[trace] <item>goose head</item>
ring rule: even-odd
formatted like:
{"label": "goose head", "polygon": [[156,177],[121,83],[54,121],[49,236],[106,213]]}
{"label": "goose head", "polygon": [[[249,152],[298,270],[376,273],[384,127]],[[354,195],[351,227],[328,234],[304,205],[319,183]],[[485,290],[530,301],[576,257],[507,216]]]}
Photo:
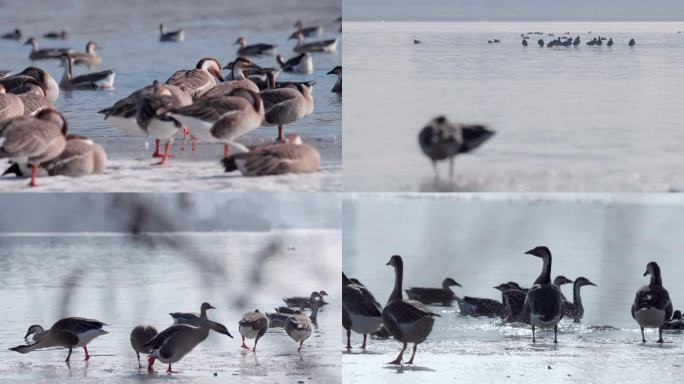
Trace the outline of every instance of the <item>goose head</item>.
{"label": "goose head", "polygon": [[244,47],[246,44],[246,39],[244,37],[240,36],[241,37],[238,37],[233,45],[241,45],[239,46]]}
{"label": "goose head", "polygon": [[26,340],[30,337],[29,336],[35,333],[42,332],[44,331],[43,327],[39,325],[35,324],[30,326],[29,327],[25,336],[24,337],[25,341]]}
{"label": "goose head", "polygon": [[342,66],[336,66],[336,67],[331,70],[332,71],[327,72],[328,75],[332,74],[339,75],[337,76],[342,75]]}
{"label": "goose head", "polygon": [[462,287],[462,285],[457,282],[452,278],[446,278],[443,282],[443,284],[442,284],[444,288],[449,288],[447,287],[453,286]]}
{"label": "goose head", "polygon": [[584,277],[579,277],[575,280],[575,284],[579,286],[584,286],[588,285],[595,286],[597,285],[595,284]]}
{"label": "goose head", "polygon": [[557,275],[553,282],[555,284],[553,285],[560,286],[566,284],[573,283],[573,281],[562,275]]}
{"label": "goose head", "polygon": [[54,109],[49,108],[39,111],[34,117],[39,120],[51,122],[61,127],[62,134],[66,137],[68,130],[68,123],[64,117],[61,113]]}
{"label": "goose head", "polygon": [[503,283],[493,287],[493,288],[500,291],[500,292],[504,292],[512,288],[511,287],[509,284],[510,283]]}
{"label": "goose head", "polygon": [[403,267],[403,262],[401,256],[397,255],[393,255],[390,259],[386,264],[387,265],[389,265],[395,268],[399,268]]}
{"label": "goose head", "polygon": [[287,39],[290,40],[303,40],[304,38],[304,36],[302,32],[300,31],[296,31]]}
{"label": "goose head", "polygon": [[210,309],[216,309],[210,303],[206,302],[205,302],[201,304],[201,311],[204,312],[205,312]]}
{"label": "goose head", "polygon": [[86,46],[86,52],[90,54],[94,54],[96,49],[102,48],[94,41],[89,41]]}
{"label": "goose head", "polygon": [[656,262],[649,262],[647,265],[646,270],[643,275],[643,276],[652,275],[659,275],[660,273],[660,268]]}
{"label": "goose head", "polygon": [[531,255],[542,258],[549,258],[551,257],[551,253],[549,249],[545,246],[538,246],[524,253]]}
{"label": "goose head", "polygon": [[204,58],[199,60],[196,66],[196,69],[199,69],[209,73],[222,81],[221,68],[220,62],[214,58]]}
{"label": "goose head", "polygon": [[33,47],[37,47],[37,41],[35,37],[31,37],[27,39],[27,41],[23,44],[26,45],[32,45]]}

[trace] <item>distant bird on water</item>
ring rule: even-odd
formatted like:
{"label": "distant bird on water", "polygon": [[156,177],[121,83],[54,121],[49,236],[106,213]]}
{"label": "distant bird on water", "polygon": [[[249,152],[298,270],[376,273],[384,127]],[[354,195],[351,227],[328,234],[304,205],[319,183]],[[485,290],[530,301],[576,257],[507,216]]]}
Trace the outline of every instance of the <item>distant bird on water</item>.
{"label": "distant bird on water", "polygon": [[522,41],[522,45],[525,47],[529,46],[528,45],[528,42],[527,41],[523,39]]}
{"label": "distant bird on water", "polygon": [[634,47],[636,43],[634,39],[632,39],[634,38],[630,39],[628,44],[630,48],[631,47]]}
{"label": "distant bird on water", "polygon": [[545,43],[543,39],[539,39],[537,42],[540,47],[544,47]]}

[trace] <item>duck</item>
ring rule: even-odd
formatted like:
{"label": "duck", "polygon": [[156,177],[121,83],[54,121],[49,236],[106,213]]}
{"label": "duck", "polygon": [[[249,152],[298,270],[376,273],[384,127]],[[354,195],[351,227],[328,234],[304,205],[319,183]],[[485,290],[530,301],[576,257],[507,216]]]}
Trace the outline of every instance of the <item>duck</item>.
{"label": "duck", "polygon": [[260,312],[258,309],[244,314],[239,322],[239,332],[242,337],[242,343],[241,347],[244,349],[250,349],[245,343],[245,338],[251,339],[255,338],[254,346],[251,350],[255,352],[258,341],[266,332],[269,326],[269,321],[266,315]]}
{"label": "duck", "polygon": [[16,117],[24,116],[24,105],[21,98],[14,94],[10,94],[6,93],[5,87],[0,83],[0,122]]}
{"label": "duck", "polygon": [[0,158],[10,158],[14,163],[27,164],[31,169],[31,176],[30,187],[36,187],[36,178],[39,165],[60,155],[66,147],[66,137],[68,129],[68,124],[65,118],[57,111],[53,109],[45,109],[37,113],[35,117],[19,117],[0,123]]}
{"label": "duck", "polygon": [[224,158],[221,163],[225,172],[231,172],[237,170],[244,176],[254,177],[259,176],[306,173],[318,172],[320,165],[320,152],[314,147],[301,141],[301,136],[294,134],[287,134],[285,141],[261,146],[252,150],[244,149]]}
{"label": "duck", "polygon": [[43,34],[43,38],[52,39],[58,39],[65,40],[67,37],[67,33],[66,29],[61,31],[53,31]]}
{"label": "duck", "polygon": [[547,246],[539,246],[524,253],[541,258],[543,262],[542,271],[526,295],[524,306],[524,316],[530,319],[530,324],[532,325],[533,343],[536,342],[535,333],[536,327],[547,328],[554,328],[554,344],[557,344],[557,339],[558,323],[563,316],[563,302],[562,293],[559,287],[551,282],[550,278],[551,274],[552,255]]}
{"label": "duck", "polygon": [[396,340],[403,343],[403,347],[396,359],[388,363],[392,365],[401,365],[403,354],[409,342],[414,344],[412,356],[406,364],[413,364],[414,357],[417,349],[417,345],[425,341],[431,333],[434,323],[436,317],[440,317],[440,315],[431,311],[428,307],[418,301],[412,300],[404,300],[402,295],[403,273],[403,261],[400,255],[393,255],[390,259],[387,264],[393,267],[395,272],[395,283],[387,305],[383,308],[381,316],[383,326],[390,335]]}
{"label": "duck", "polygon": [[634,47],[636,43],[635,41],[636,40],[632,38],[632,39],[629,40],[628,45],[630,47]]}
{"label": "duck", "polygon": [[22,93],[27,89],[24,89],[17,91],[17,89],[25,88],[27,82],[35,84],[34,80],[39,82],[45,97],[51,102],[55,102],[59,96],[59,85],[51,75],[46,71],[37,67],[29,66],[21,72],[17,74],[0,79],[0,84],[2,84],[9,93]]}
{"label": "duck", "polygon": [[663,325],[663,329],[672,330],[680,330],[684,329],[684,321],[680,310],[674,310],[673,314],[671,319],[666,321]]}
{"label": "duck", "polygon": [[20,40],[22,36],[20,29],[14,29],[16,30],[3,34],[0,38],[4,39],[13,40]]}
{"label": "duck", "polygon": [[176,363],[207,338],[210,330],[226,335],[232,338],[232,336],[224,325],[205,318],[198,320],[197,325],[179,324],[175,324],[167,328],[158,334],[142,347],[149,347],[151,351],[148,356],[148,366],[151,371],[156,359],[168,365],[167,373],[178,373],[172,370],[172,364]]}
{"label": "duck", "polygon": [[183,28],[173,31],[167,31],[165,26],[162,22],[159,26],[160,34],[159,41],[164,42],[183,42],[185,37],[185,30]]}
{"label": "duck", "polygon": [[264,119],[264,104],[259,93],[248,89],[238,88],[227,96],[221,96],[199,99],[194,103],[178,108],[171,109],[169,116],[187,127],[193,136],[203,141],[210,142],[222,142],[224,146],[224,159],[230,155],[230,148],[239,148],[240,152],[244,151],[244,147],[235,145],[233,141],[248,132],[260,127]]}
{"label": "duck", "polygon": [[89,41],[86,45],[85,52],[77,52],[71,53],[73,60],[73,65],[85,65],[92,66],[101,64],[102,60],[100,56],[97,54],[96,49],[101,48],[97,43],[93,41]]}
{"label": "duck", "polygon": [[405,291],[409,299],[418,301],[424,304],[431,304],[440,303],[444,305],[450,304],[452,300],[456,300],[456,296],[449,287],[453,286],[462,287],[462,285],[455,281],[453,278],[447,277],[442,281],[442,288],[427,288],[413,287]]}
{"label": "duck", "polygon": [[300,296],[288,297],[283,299],[287,306],[290,307],[313,308],[312,297],[316,297],[316,293],[318,296],[319,306],[323,306],[329,304],[323,300],[323,296],[328,296],[327,292],[323,290],[312,292],[309,297]]}
{"label": "duck", "polygon": [[503,303],[505,308],[504,310],[503,321],[506,323],[525,323],[529,324],[529,318],[525,317],[524,306],[526,296],[525,292],[515,289],[508,289],[502,292]]}
{"label": "duck", "polygon": [[68,317],[59,320],[51,326],[49,330],[42,332],[39,340],[28,344],[10,348],[10,350],[25,354],[38,349],[56,347],[62,347],[70,349],[65,361],[69,363],[73,348],[80,347],[84,348],[86,362],[91,357],[88,351],[87,346],[91,341],[100,336],[109,333],[103,328],[106,324],[98,320],[78,317]]}
{"label": "duck", "polygon": [[193,325],[195,326],[201,322],[207,320],[207,311],[211,309],[216,309],[211,304],[207,302],[202,302],[200,309],[200,313],[184,312],[179,312],[169,313],[173,320],[173,324],[180,324]]}
{"label": "duck", "polygon": [[611,37],[607,42],[607,46],[610,47],[611,47],[615,44],[614,43],[612,39]]}
{"label": "duck", "polygon": [[148,344],[158,333],[156,328],[150,325],[138,325],[134,327],[130,334],[130,339],[131,345],[135,352],[139,363],[139,368],[142,368],[140,357],[140,353],[148,354],[152,352],[152,347]]}
{"label": "duck", "polygon": [[301,32],[296,32],[291,35],[289,39],[296,39],[297,42],[293,50],[298,53],[304,53],[306,52],[311,53],[315,52],[326,53],[332,53],[336,52],[337,44],[337,39],[331,39],[309,42],[304,42],[304,36]]}
{"label": "duck", "polygon": [[631,308],[631,312],[632,316],[640,326],[642,337],[642,343],[646,343],[644,332],[645,328],[659,328],[659,338],[656,343],[663,343],[662,332],[665,321],[671,318],[673,313],[673,306],[669,296],[669,292],[663,286],[660,267],[657,263],[653,261],[648,263],[643,276],[651,275],[649,285],[642,286],[636,293],[634,302]]}
{"label": "duck", "polygon": [[181,128],[181,123],[168,115],[168,112],[192,104],[192,99],[190,95],[184,92],[178,87],[167,84],[162,84],[155,80],[153,83],[153,91],[142,95],[136,99],[136,123],[153,139],[166,142],[165,149],[160,162],[154,165],[164,165],[170,156],[170,149],[172,139]]}
{"label": "duck", "polygon": [[342,92],[342,66],[336,66],[336,67],[331,70],[331,71],[327,72],[328,76],[332,74],[337,75],[337,80],[335,84],[331,90],[331,92],[341,94]]}
{"label": "duck", "polygon": [[273,55],[276,53],[277,47],[276,45],[260,43],[257,44],[247,45],[247,40],[241,36],[237,38],[234,44],[240,46],[237,51],[238,55],[250,56],[269,55]]}
{"label": "duck", "polygon": [[285,83],[279,88],[265,90],[260,93],[263,100],[265,109],[265,125],[270,126],[278,125],[278,135],[276,141],[283,142],[283,126],[293,123],[312,114],[314,109],[314,100],[312,95],[314,82],[305,82],[303,83]]}
{"label": "duck", "polygon": [[73,77],[72,73],[73,61],[74,59],[72,55],[68,53],[63,53],[61,57],[65,65],[65,69],[60,83],[60,87],[67,90],[78,89],[109,89],[113,88],[116,74],[111,70],[90,73]]}
{"label": "duck", "polygon": [[301,33],[306,37],[318,37],[322,36],[324,29],[322,26],[314,26],[304,27],[301,21],[299,20],[297,21],[296,21],[293,27],[297,30],[296,31]]}
{"label": "duck", "polygon": [[313,73],[314,68],[313,65],[313,61],[312,57],[310,53],[305,52],[285,61],[281,54],[276,54],[276,59],[283,71],[292,73],[309,74]]}
{"label": "duck", "polygon": [[573,303],[566,300],[564,301],[563,310],[563,316],[568,318],[572,318],[575,323],[579,323],[583,316],[584,310],[581,299],[580,292],[581,287],[589,285],[592,286],[597,286],[595,284],[584,277],[580,277],[575,280],[573,287]]}
{"label": "duck", "polygon": [[28,57],[32,60],[59,59],[63,53],[71,53],[73,49],[65,48],[50,48],[38,49],[38,45],[36,37],[30,37],[23,45],[31,45],[32,49]]}
{"label": "duck", "polygon": [[437,161],[445,160],[449,160],[449,175],[453,179],[453,160],[456,155],[463,154],[471,152],[493,136],[495,132],[483,125],[471,124],[461,124],[449,122],[445,116],[437,116],[420,131],[418,139],[422,150],[425,155],[431,159],[435,173],[435,177],[439,178],[437,167]]}
{"label": "duck", "polygon": [[211,89],[219,82],[223,81],[220,62],[216,58],[206,57],[199,60],[194,69],[177,71],[164,83],[175,86],[179,88],[184,92],[189,94],[193,99],[198,98]]}
{"label": "duck", "polygon": [[[363,335],[362,350],[366,349],[367,336],[379,330],[382,325],[382,307],[367,288],[360,284],[353,283],[343,272],[342,277],[343,318],[343,326],[346,330],[347,334],[347,350],[351,350],[351,331]],[[349,322],[344,321],[345,316]]]}

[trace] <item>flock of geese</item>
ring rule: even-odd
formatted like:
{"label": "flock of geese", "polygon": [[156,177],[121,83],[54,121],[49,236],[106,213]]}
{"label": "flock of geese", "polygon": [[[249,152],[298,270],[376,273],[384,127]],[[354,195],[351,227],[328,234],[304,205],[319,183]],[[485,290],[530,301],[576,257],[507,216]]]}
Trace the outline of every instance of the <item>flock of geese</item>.
{"label": "flock of geese", "polygon": [[[314,69],[312,54],[336,52],[337,39],[305,41],[307,37],[323,35],[323,26],[304,26],[299,20],[290,38],[298,41],[293,49],[298,55],[286,60],[280,53],[275,58],[279,68],[258,66],[250,57],[276,54],[277,46],[263,43],[248,45],[244,36],[237,39],[237,57],[223,68],[218,59],[209,57],[200,59],[195,68],[178,70],[163,83],[155,80],[99,112],[106,122],[130,135],[148,137],[155,141],[154,157],[162,158],[156,165],[164,165],[171,156],[171,143],[177,135],[192,137],[192,150],[196,151],[196,141],[224,144],[224,155],[221,162],[226,172],[238,171],[247,176],[317,172],[320,165],[320,154],[316,148],[303,142],[295,133],[283,134],[284,127],[314,113],[313,81],[277,81],[280,72],[311,74]],[[58,99],[60,90],[108,89],[113,87],[116,75],[111,69],[74,76],[73,67],[79,65],[95,66],[102,63],[97,42],[89,41],[83,53],[66,48],[39,48],[36,37],[29,37],[24,44],[32,46],[29,59],[33,61],[55,59],[63,61],[64,73],[59,83],[45,70],[32,66],[17,74],[9,75],[6,70],[0,77],[0,158],[10,158],[12,165],[6,172],[22,176],[31,176],[30,186],[36,186],[36,177],[47,175],[79,176],[105,172],[106,154],[101,146],[84,137],[68,134],[68,121],[51,105]],[[246,147],[235,140],[261,126],[277,127],[277,138],[273,144]],[[161,23],[159,41],[164,42],[182,42],[185,38],[185,30],[168,31]],[[337,66],[327,73],[338,77],[331,91],[342,94],[342,66]],[[18,30],[2,35],[3,39],[21,40],[22,32]],[[66,38],[66,32],[44,34],[45,38]],[[221,69],[229,70],[224,78]]]}
{"label": "flock of geese", "polygon": [[[153,366],[156,360],[168,365],[167,373],[177,373],[172,370],[172,365],[178,362],[208,337],[210,330],[233,338],[226,326],[208,318],[207,311],[216,308],[206,302],[201,304],[200,313],[191,313],[177,312],[168,314],[173,318],[173,324],[159,333],[152,325],[138,325],[133,328],[130,334],[131,345],[136,354],[139,368],[142,368],[140,354],[148,354],[148,371],[153,372]],[[254,339],[254,344],[251,350],[255,352],[258,341],[265,335],[269,328],[283,328],[289,337],[299,344],[297,351],[301,351],[304,341],[310,337],[313,329],[316,325],[316,318],[319,307],[328,303],[324,301],[325,291],[314,292],[308,297],[290,297],[283,299],[288,306],[277,308],[275,313],[262,313],[258,309],[244,314],[238,322],[238,330],[242,338],[241,349],[251,349],[245,344],[246,339]],[[69,363],[73,348],[83,348],[85,356],[84,360],[89,360],[88,344],[98,337],[108,333],[104,328],[107,324],[98,320],[75,317],[68,317],[59,320],[46,330],[40,325],[30,325],[24,338],[27,343],[9,349],[24,354],[40,349],[60,347],[69,349],[65,362]],[[304,308],[312,309],[310,315],[304,314]]]}
{"label": "flock of geese", "polygon": [[[394,268],[395,276],[394,287],[385,306],[381,306],[370,291],[358,279],[349,279],[343,272],[342,279],[343,307],[342,324],[347,333],[347,350],[351,350],[351,331],[363,335],[361,349],[365,349],[368,334],[372,334],[380,338],[391,337],[403,344],[400,354],[388,364],[402,364],[403,355],[409,343],[413,343],[413,352],[406,364],[413,364],[417,346],[428,338],[439,315],[427,306],[431,304],[450,305],[455,299],[463,316],[477,316],[499,317],[506,323],[521,323],[530,325],[532,330],[532,341],[536,343],[536,329],[554,329],[554,343],[557,343],[558,323],[564,317],[580,321],[585,313],[579,292],[582,286],[597,286],[583,276],[572,281],[564,276],[557,276],[552,282],[551,277],[552,254],[546,246],[539,246],[524,253],[540,258],[542,262],[542,270],[530,288],[524,288],[515,282],[509,282],[493,287],[502,293],[502,302],[491,299],[468,297],[458,297],[449,287],[461,285],[451,278],[444,279],[442,288],[412,288],[405,291],[409,299],[403,299],[403,259],[398,255],[392,256],[387,264]],[[650,283],[637,290],[631,309],[631,315],[640,326],[642,337],[642,342],[646,342],[644,328],[659,328],[659,343],[663,343],[662,329],[684,329],[684,323],[680,311],[674,311],[668,292],[663,286],[660,268],[656,262],[648,262],[644,276],[650,275]],[[573,301],[569,301],[561,291],[561,285],[573,283]]]}

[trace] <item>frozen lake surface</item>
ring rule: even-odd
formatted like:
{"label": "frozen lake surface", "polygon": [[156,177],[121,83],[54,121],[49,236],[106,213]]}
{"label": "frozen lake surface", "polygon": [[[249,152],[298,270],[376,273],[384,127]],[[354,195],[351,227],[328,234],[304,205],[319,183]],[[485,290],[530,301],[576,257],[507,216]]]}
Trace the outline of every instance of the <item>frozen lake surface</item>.
{"label": "frozen lake surface", "polygon": [[[681,119],[684,51],[684,35],[676,33],[683,28],[682,23],[484,22],[430,23],[388,22],[362,23],[345,23],[345,69],[347,97],[343,114],[345,129],[344,151],[345,164],[344,183],[346,191],[574,191],[583,192],[660,191],[683,190],[684,182],[680,171],[684,158],[679,145],[684,138]],[[472,154],[456,157],[455,178],[453,184],[434,181],[434,171],[417,142],[418,131],[439,114],[458,122],[487,124],[497,134]],[[559,36],[580,36],[582,43],[578,48],[538,48],[537,39],[551,40]],[[615,40],[615,46],[590,47],[586,42],[600,35]],[[522,47],[520,33],[543,31],[543,36],[530,34],[529,47]],[[637,40],[634,49],[626,46],[630,38]],[[441,174],[446,175],[446,165],[442,163]],[[488,44],[492,39],[499,39],[502,43]]]}
{"label": "frozen lake surface", "polygon": [[[646,331],[647,344],[641,345],[638,324],[631,318],[630,309],[637,289],[649,281],[642,275],[648,262],[654,260],[662,267],[664,286],[668,289],[675,308],[682,309],[684,282],[676,274],[684,265],[680,256],[684,241],[678,233],[683,224],[684,198],[671,195],[625,195],[613,196],[581,195],[537,195],[463,194],[458,196],[433,195],[388,197],[376,195],[361,195],[345,199],[343,225],[343,269],[348,276],[360,278],[382,305],[386,302],[394,283],[393,269],[385,264],[393,254],[402,255],[404,262],[404,287],[439,287],[444,277],[452,277],[464,287],[454,287],[456,294],[502,300],[493,286],[511,280],[529,287],[541,271],[541,261],[523,253],[538,245],[547,245],[554,254],[552,276],[562,274],[572,279],[583,275],[599,286],[581,289],[585,315],[581,325],[562,320],[557,345],[553,345],[553,331],[540,331],[536,345],[532,343],[530,327],[521,325],[503,325],[499,319],[462,317],[455,302],[453,307],[432,306],[433,310],[440,315],[428,340],[419,346],[414,365],[400,368],[385,365],[399,354],[401,344],[393,340],[370,340],[366,354],[359,351],[361,336],[354,334],[352,354],[343,353],[343,381],[360,384],[371,378],[376,382],[409,383],[428,381],[441,382],[632,382],[675,381],[682,375],[681,358],[684,342],[680,333],[665,333],[665,345],[656,345],[657,331]],[[567,298],[572,298],[571,286],[565,285],[563,290]],[[590,326],[613,326],[616,330],[597,330]],[[339,342],[342,348],[347,338],[341,330]]]}
{"label": "frozen lake surface", "polygon": [[[104,383],[169,381],[193,383],[240,382],[273,383],[299,382],[304,383],[340,383],[340,362],[337,332],[340,316],[339,288],[333,282],[339,277],[339,250],[341,237],[338,230],[281,230],[269,232],[183,233],[134,237],[111,234],[27,235],[0,235],[0,300],[3,304],[3,325],[0,334],[5,346],[0,352],[0,383]],[[145,369],[138,371],[136,358],[129,341],[130,330],[137,324],[152,324],[160,331],[171,324],[170,311],[197,312],[203,300],[212,303],[217,309],[208,312],[210,318],[226,325],[234,339],[212,332],[206,340],[173,367],[181,373],[170,376],[165,374],[163,364],[156,363],[157,374],[149,375]],[[284,296],[305,295],[321,288],[329,293],[327,304],[319,314],[318,325],[300,353],[295,342],[281,329],[271,330],[261,339],[256,354],[241,350],[237,323],[243,313],[257,308],[266,312],[281,304]],[[95,318],[106,322],[109,333],[96,339],[88,346],[92,357],[88,363],[82,361],[83,349],[75,349],[70,366],[63,363],[67,350],[40,350],[23,355],[6,349],[21,344],[28,325],[36,323],[48,327],[57,319],[65,316],[79,316]],[[273,242],[281,244],[281,251],[259,264],[259,254]],[[183,249],[170,248],[166,242],[181,241]]]}

